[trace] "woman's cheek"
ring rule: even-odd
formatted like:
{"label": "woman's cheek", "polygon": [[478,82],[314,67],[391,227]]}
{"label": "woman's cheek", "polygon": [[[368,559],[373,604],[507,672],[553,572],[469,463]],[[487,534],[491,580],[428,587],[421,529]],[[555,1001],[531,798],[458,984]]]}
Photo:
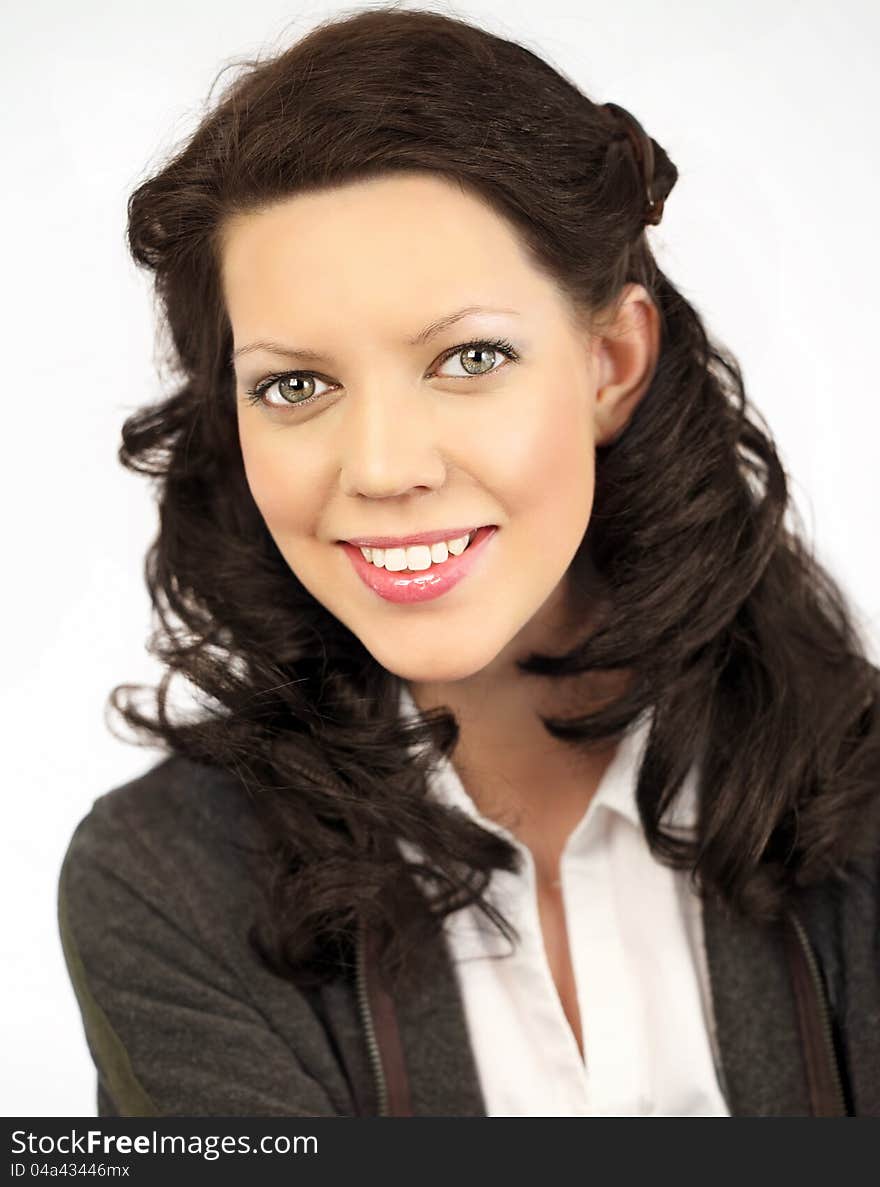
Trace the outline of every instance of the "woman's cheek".
{"label": "woman's cheek", "polygon": [[253,498],[269,527],[282,529],[295,523],[303,503],[303,492],[309,490],[309,479],[298,459],[291,456],[291,446],[289,440],[282,444],[278,434],[268,437],[258,433],[241,433],[242,456],[247,482]]}
{"label": "woman's cheek", "polygon": [[492,434],[491,465],[497,476],[497,483],[517,505],[524,508],[543,502],[545,498],[564,492],[573,495],[579,490],[585,493],[593,488],[594,446],[591,420],[587,414],[584,400],[577,393],[556,392],[544,394],[540,399],[521,403],[521,415],[495,426]]}

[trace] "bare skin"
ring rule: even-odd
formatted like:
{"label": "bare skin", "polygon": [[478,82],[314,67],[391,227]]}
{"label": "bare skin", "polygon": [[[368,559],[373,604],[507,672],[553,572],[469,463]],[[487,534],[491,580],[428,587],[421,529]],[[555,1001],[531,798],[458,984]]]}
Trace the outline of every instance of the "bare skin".
{"label": "bare skin", "polygon": [[[609,749],[579,760],[545,733],[537,713],[570,712],[586,688],[521,675],[514,662],[532,650],[561,651],[582,633],[589,609],[585,587],[570,574],[594,504],[595,447],[620,435],[650,383],[659,351],[659,314],[642,285],[629,284],[609,316],[588,334],[585,320],[552,278],[535,266],[510,224],[480,199],[437,175],[391,175],[288,198],[258,212],[237,214],[226,224],[221,249],[224,295],[234,338],[238,425],[245,470],[252,495],[283,557],[305,587],[357,636],[378,662],[406,681],[419,708],[447,704],[459,719],[462,737],[453,760],[480,811],[511,828],[533,852],[538,874],[538,902],[547,955],[566,1015],[582,1047],[558,878],[559,855],[614,754]],[[479,566],[449,592],[429,602],[404,606],[381,598],[361,582],[339,542],[354,536],[399,536],[467,525],[497,525]],[[516,360],[495,349],[483,354],[492,366],[477,376],[462,369],[462,344],[499,338],[513,343]],[[309,405],[295,406],[274,382],[257,402],[246,393],[264,378],[305,376]],[[443,317],[446,324],[428,337],[418,333]],[[254,344],[268,340],[285,346],[285,353]]]}
{"label": "bare skin", "polygon": [[[546,956],[562,1007],[583,1059],[584,1043],[560,880],[560,858],[567,839],[583,815],[616,753],[617,745],[605,744],[589,755],[577,754],[548,736],[535,715],[535,693],[533,689],[525,704],[516,706],[511,699],[492,705],[492,714],[482,713],[472,704],[458,709],[461,735],[452,758],[457,772],[482,814],[506,827],[529,849],[534,860],[538,910]],[[575,713],[575,697],[570,690],[567,702],[560,695],[544,697],[540,712]],[[433,702],[422,687],[418,690],[424,706],[443,701],[442,690],[437,688]],[[513,738],[508,722],[518,719],[523,730]],[[584,711],[585,699],[577,700],[577,709]]]}

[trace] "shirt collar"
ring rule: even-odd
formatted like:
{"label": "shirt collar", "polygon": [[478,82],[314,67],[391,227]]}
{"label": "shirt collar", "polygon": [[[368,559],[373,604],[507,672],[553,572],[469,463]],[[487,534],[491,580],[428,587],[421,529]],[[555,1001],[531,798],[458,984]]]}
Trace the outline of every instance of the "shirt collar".
{"label": "shirt collar", "polygon": [[[632,722],[619,743],[613,759],[603,774],[598,788],[572,835],[573,841],[601,807],[624,818],[637,828],[642,828],[635,796],[638,770],[647,744],[653,718],[653,708],[649,707]],[[429,783],[429,793],[441,802],[460,808],[483,826],[512,839],[509,831],[483,816],[462,782],[451,760],[444,755],[434,770]],[[696,763],[687,775],[671,809],[664,817],[664,823],[690,829],[696,822],[696,805],[697,768]],[[409,718],[418,714],[418,709],[406,684],[402,682],[400,704],[402,717]]]}

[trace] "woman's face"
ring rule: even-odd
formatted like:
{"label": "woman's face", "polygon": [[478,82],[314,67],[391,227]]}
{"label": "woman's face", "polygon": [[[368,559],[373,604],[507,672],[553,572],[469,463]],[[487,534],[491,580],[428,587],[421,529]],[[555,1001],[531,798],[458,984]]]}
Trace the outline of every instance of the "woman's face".
{"label": "woman's face", "polygon": [[[483,202],[441,177],[421,173],[391,175],[287,199],[259,212],[236,216],[226,225],[222,250],[223,287],[234,338],[239,435],[249,488],[279,550],[304,587],[355,634],[382,665],[410,682],[448,682],[503,666],[561,630],[567,608],[566,573],[588,526],[594,496],[594,447],[624,426],[650,362],[652,307],[635,285],[624,308],[628,346],[588,337],[556,283],[530,263],[513,229]],[[367,556],[346,541],[389,538]],[[267,379],[259,403],[246,394]],[[484,529],[460,551],[470,529]],[[427,535],[420,546],[399,541]]]}

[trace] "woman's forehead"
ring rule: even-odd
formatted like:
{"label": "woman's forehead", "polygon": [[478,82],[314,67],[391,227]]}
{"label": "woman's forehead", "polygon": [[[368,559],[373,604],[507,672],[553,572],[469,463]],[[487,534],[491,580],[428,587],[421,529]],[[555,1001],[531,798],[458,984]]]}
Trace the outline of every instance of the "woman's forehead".
{"label": "woman's forehead", "polygon": [[264,273],[279,272],[292,264],[325,272],[332,266],[349,275],[356,268],[370,268],[372,284],[409,274],[457,274],[501,270],[508,274],[530,266],[514,227],[487,203],[442,178],[421,174],[410,177],[395,175],[287,197],[257,211],[232,215],[225,223],[220,240],[224,277],[229,284],[258,268]]}
{"label": "woman's forehead", "polygon": [[295,325],[305,353],[319,353],[318,340],[344,320],[357,318],[359,324],[376,323],[389,338],[404,340],[421,335],[426,342],[431,324],[465,308],[526,313],[538,318],[567,313],[556,284],[532,264],[509,223],[488,206],[441,178],[395,176],[291,197],[253,214],[237,214],[224,231],[222,259],[223,288],[238,350],[249,341],[289,333],[288,326]]}

